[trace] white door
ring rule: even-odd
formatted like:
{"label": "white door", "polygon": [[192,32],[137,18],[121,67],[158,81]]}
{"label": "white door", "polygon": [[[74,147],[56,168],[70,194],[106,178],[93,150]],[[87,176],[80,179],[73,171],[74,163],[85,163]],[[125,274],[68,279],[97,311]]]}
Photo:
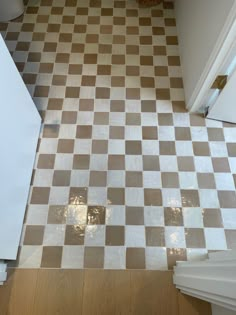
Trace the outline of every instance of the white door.
{"label": "white door", "polygon": [[214,104],[209,110],[207,117],[213,119],[219,120],[232,123],[236,123],[236,68],[229,79],[229,80],[224,88],[218,96]]}
{"label": "white door", "polygon": [[0,105],[1,109],[0,118],[0,259],[15,259],[16,257],[21,234],[23,221],[29,190],[38,137],[41,123],[41,119],[16,67],[9,53],[0,34]]}

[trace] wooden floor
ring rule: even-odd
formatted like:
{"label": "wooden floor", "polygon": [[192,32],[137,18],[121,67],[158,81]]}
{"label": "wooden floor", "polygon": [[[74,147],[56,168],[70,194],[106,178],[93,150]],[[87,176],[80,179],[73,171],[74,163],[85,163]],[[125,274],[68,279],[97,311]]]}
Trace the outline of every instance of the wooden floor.
{"label": "wooden floor", "polygon": [[13,269],[9,271],[9,277],[7,283],[2,287],[0,287],[0,315],[52,315],[56,314],[69,315],[91,315],[95,314],[100,315],[130,314],[135,315],[150,315],[154,314],[163,315],[206,315],[211,314],[210,306],[208,303],[185,296],[179,293],[172,284],[172,272],[152,271],[133,271],[95,270],[60,270],[44,269],[24,270],[20,269],[16,270]]}

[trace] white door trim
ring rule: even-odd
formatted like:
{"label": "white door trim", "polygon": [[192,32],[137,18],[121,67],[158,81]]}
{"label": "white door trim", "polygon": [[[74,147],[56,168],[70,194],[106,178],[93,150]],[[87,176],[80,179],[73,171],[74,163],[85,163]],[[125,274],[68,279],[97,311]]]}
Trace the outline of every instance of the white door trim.
{"label": "white door trim", "polygon": [[236,38],[236,0],[228,17],[215,45],[203,72],[200,78],[190,99],[187,107],[190,112],[196,112],[200,110],[204,105],[205,98],[212,84],[216,77],[219,73],[225,66],[226,62],[230,62],[229,58],[232,58],[232,51],[233,51]]}

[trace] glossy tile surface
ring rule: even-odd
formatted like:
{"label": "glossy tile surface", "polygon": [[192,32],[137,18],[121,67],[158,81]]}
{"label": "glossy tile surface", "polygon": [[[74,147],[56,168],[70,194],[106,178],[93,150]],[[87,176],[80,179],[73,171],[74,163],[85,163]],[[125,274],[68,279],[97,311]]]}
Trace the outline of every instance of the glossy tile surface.
{"label": "glossy tile surface", "polygon": [[0,30],[5,38],[7,45],[43,119],[43,124],[40,136],[17,266],[24,268],[73,268],[138,269],[171,269],[177,260],[204,258],[208,251],[235,248],[236,214],[236,196],[235,192],[236,172],[235,126],[205,119],[199,115],[189,115],[185,109],[183,88],[173,6],[168,2],[152,8],[139,8],[135,0],[72,1],[68,0],[42,0],[39,6],[32,0],[28,5],[24,16],[9,23],[0,23]]}

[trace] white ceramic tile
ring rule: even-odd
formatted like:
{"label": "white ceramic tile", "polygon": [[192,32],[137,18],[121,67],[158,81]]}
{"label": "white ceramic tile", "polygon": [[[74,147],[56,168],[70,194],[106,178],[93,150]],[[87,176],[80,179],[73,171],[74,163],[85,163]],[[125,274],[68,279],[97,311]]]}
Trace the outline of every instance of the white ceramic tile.
{"label": "white ceramic tile", "polygon": [[223,221],[223,225],[225,229],[236,229],[236,210],[234,209],[228,209],[224,208],[226,209],[221,209],[221,212]]}
{"label": "white ceramic tile", "polygon": [[109,205],[106,209],[106,224],[109,225],[125,225],[125,207],[123,206]]}
{"label": "white ceramic tile", "polygon": [[92,140],[90,139],[75,139],[74,148],[74,153],[77,154],[90,154],[91,152],[92,144]]}
{"label": "white ceramic tile", "polygon": [[111,112],[109,118],[109,125],[112,126],[124,126],[125,124],[126,117],[125,113],[121,112]]}
{"label": "white ceramic tile", "polygon": [[203,208],[219,208],[219,202],[217,192],[216,190],[206,189],[201,189],[199,190],[200,206]]}
{"label": "white ceramic tile", "polygon": [[145,227],[143,226],[134,226],[126,225],[125,228],[125,245],[128,247],[145,247],[146,243],[145,238]]}
{"label": "white ceramic tile", "polygon": [[43,243],[44,246],[62,246],[64,245],[65,233],[65,225],[61,224],[47,224],[45,227]]}
{"label": "white ceramic tile", "polygon": [[63,251],[62,258],[61,268],[76,269],[81,269],[83,268],[84,254],[84,246],[77,246],[73,245],[73,246],[68,245],[64,245],[63,247]]}
{"label": "white ceramic tile", "polygon": [[167,248],[186,248],[185,237],[185,232],[183,227],[172,227],[166,226],[165,229],[165,243]]}
{"label": "white ceramic tile", "polygon": [[83,205],[68,205],[67,211],[67,215],[66,222],[68,225],[85,225],[87,222],[87,206]]}
{"label": "white ceramic tile", "polygon": [[108,166],[108,156],[104,154],[91,154],[90,157],[90,170],[104,171],[107,170]]}
{"label": "white ceramic tile", "polygon": [[89,187],[88,190],[88,204],[91,205],[106,205],[107,201],[107,189],[102,187]]}
{"label": "white ceramic tile", "polygon": [[198,187],[197,177],[195,172],[179,172],[179,180],[180,188],[185,189],[197,189]]}
{"label": "white ceramic tile", "polygon": [[200,261],[204,260],[208,258],[208,250],[203,248],[199,248],[189,249],[190,248],[186,249],[187,253],[187,260],[190,261]]}
{"label": "white ceramic tile", "polygon": [[157,117],[156,113],[146,113],[142,112],[141,115],[141,122],[142,126],[156,126],[157,124]]}
{"label": "white ceramic tile", "polygon": [[159,155],[159,142],[156,140],[143,140],[142,143],[142,151],[143,155]]}
{"label": "white ceramic tile", "polygon": [[225,143],[226,142],[214,141],[216,142],[211,141],[213,142],[209,142],[209,145],[212,158],[213,157],[227,157],[228,155],[227,147]]}
{"label": "white ceramic tile", "polygon": [[231,142],[235,143],[236,135],[236,128],[225,128],[223,129],[225,141],[227,142]]}
{"label": "white ceramic tile", "polygon": [[136,126],[128,125],[130,126],[125,126],[125,139],[128,140],[142,140],[142,130],[141,126]]}
{"label": "white ceramic tile", "polygon": [[76,125],[72,124],[61,124],[60,127],[59,134],[59,138],[68,139],[70,139],[75,138],[76,134]]}
{"label": "white ceramic tile", "polygon": [[206,244],[206,248],[209,250],[226,250],[227,248],[227,246],[225,236],[224,229],[218,228],[206,228],[204,229]]}
{"label": "white ceramic tile", "polygon": [[126,155],[125,158],[125,167],[127,171],[142,171],[143,169],[143,165],[142,156],[140,155]]}
{"label": "white ceramic tile", "polygon": [[168,269],[167,262],[166,248],[164,247],[146,247],[146,269],[153,270],[166,270]]}
{"label": "white ceramic tile", "polygon": [[236,173],[236,158],[234,157],[229,157],[228,159],[230,167],[230,169],[232,173]]}
{"label": "white ceramic tile", "polygon": [[177,156],[193,156],[193,151],[192,142],[190,141],[176,141],[175,144],[176,148],[176,152]]}
{"label": "white ceramic tile", "polygon": [[203,157],[195,156],[194,158],[195,168],[196,172],[203,173],[213,173],[212,161],[210,157]]}
{"label": "white ceramic tile", "polygon": [[19,262],[19,267],[22,268],[39,268],[41,263],[42,253],[42,246],[34,246],[27,245],[23,246],[22,245]]}
{"label": "white ceramic tile", "polygon": [[106,246],[105,248],[104,267],[106,269],[125,269],[126,267],[126,248],[121,246]]}
{"label": "white ceramic tile", "polygon": [[164,207],[146,206],[144,208],[144,220],[145,226],[164,226]]}
{"label": "white ceramic tile", "polygon": [[228,173],[216,173],[214,174],[215,178],[215,181],[217,190],[230,190],[235,191],[235,186],[232,174]]}
{"label": "white ceramic tile", "polygon": [[187,228],[203,228],[203,217],[202,210],[201,208],[197,208],[191,207],[189,208],[183,208],[182,210],[184,221],[184,226]]}
{"label": "white ceramic tile", "polygon": [[178,170],[177,160],[176,156],[166,156],[160,155],[159,158],[160,166],[160,170],[163,172],[177,172]]}
{"label": "white ceramic tile", "polygon": [[70,170],[72,169],[73,161],[73,154],[69,154],[57,153],[55,158],[55,162],[54,169],[61,170]]}
{"label": "white ceramic tile", "polygon": [[80,125],[93,125],[94,115],[95,114],[91,111],[80,111],[79,113],[78,111],[77,120],[77,124]]}
{"label": "white ceramic tile", "polygon": [[160,113],[172,113],[172,105],[171,101],[165,100],[161,101],[160,99],[158,102],[157,100],[157,112]]}
{"label": "white ceramic tile", "polygon": [[190,122],[189,115],[188,113],[173,113],[173,119],[175,127],[188,127],[190,126]]}
{"label": "white ceramic tile", "polygon": [[178,189],[167,188],[163,188],[162,191],[162,196],[163,202],[162,202],[164,207],[181,207],[182,205],[180,190]]}
{"label": "white ceramic tile", "polygon": [[161,141],[175,141],[175,132],[174,127],[168,126],[168,128],[165,126],[159,126],[158,129],[158,139]]}
{"label": "white ceramic tile", "polygon": [[49,204],[56,205],[66,205],[68,204],[69,196],[69,187],[51,187],[50,192],[49,200]]}
{"label": "white ceramic tile", "polygon": [[144,193],[142,188],[126,188],[125,191],[125,204],[128,206],[143,206],[144,204]]}
{"label": "white ceramic tile", "polygon": [[89,177],[90,173],[89,170],[72,170],[71,172],[70,185],[73,187],[85,187],[89,186]]}
{"label": "white ceramic tile", "polygon": [[47,221],[48,213],[48,206],[40,205],[29,205],[28,208],[26,219],[26,224],[31,225],[46,225]]}
{"label": "white ceramic tile", "polygon": [[125,141],[123,140],[110,139],[108,145],[108,153],[111,154],[116,154],[121,155],[125,154]]}
{"label": "white ceramic tile", "polygon": [[109,139],[109,126],[107,125],[93,125],[93,133],[92,135],[93,139],[97,139],[101,140],[102,139],[106,140]]}
{"label": "white ceramic tile", "polygon": [[87,246],[104,246],[105,244],[105,226],[103,225],[87,225],[85,229],[85,237],[84,244]]}
{"label": "white ceramic tile", "polygon": [[125,171],[118,170],[112,171],[109,170],[107,173],[107,187],[124,187],[125,185]]}
{"label": "white ceramic tile", "polygon": [[150,171],[144,171],[143,174],[143,187],[146,188],[161,188],[161,174],[160,172]]}
{"label": "white ceramic tile", "polygon": [[205,127],[194,127],[192,126],[190,130],[191,130],[191,135],[192,141],[198,142],[199,141],[204,141],[202,142],[208,141],[208,137],[207,128]]}

